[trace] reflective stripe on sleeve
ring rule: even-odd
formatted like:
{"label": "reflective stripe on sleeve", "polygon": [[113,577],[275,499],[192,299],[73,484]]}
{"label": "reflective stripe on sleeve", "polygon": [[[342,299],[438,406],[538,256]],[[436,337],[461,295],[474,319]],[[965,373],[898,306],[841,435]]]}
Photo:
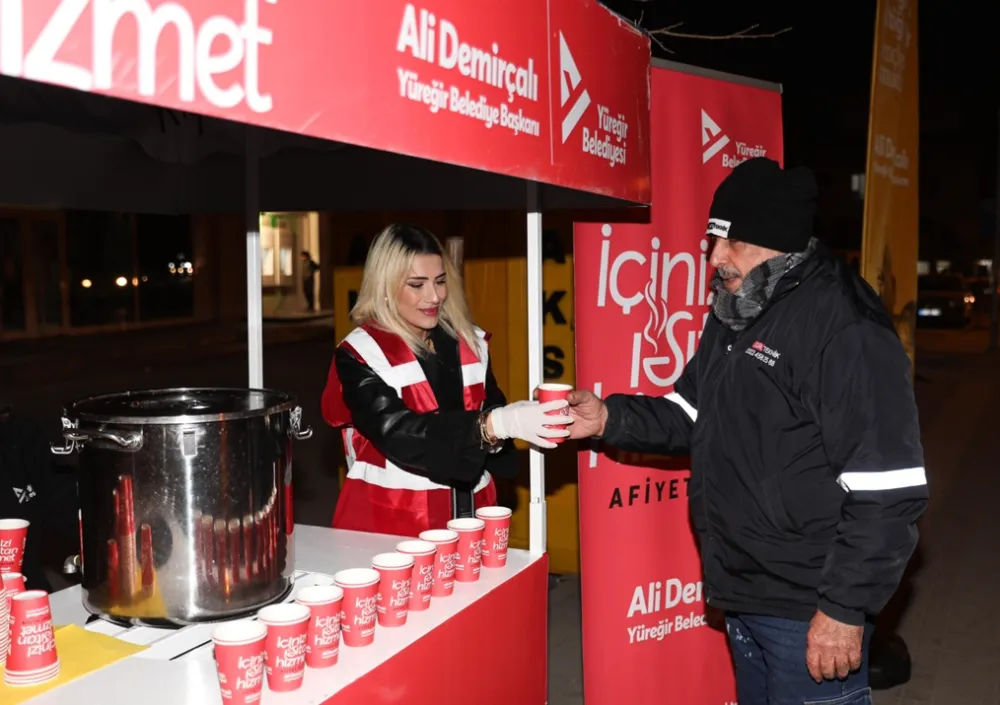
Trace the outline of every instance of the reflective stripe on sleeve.
{"label": "reflective stripe on sleeve", "polygon": [[673,392],[663,397],[667,400],[672,402],[680,407],[690,419],[693,424],[697,421],[698,412],[699,411],[678,393]]}
{"label": "reflective stripe on sleeve", "polygon": [[838,477],[837,481],[844,490],[849,492],[868,491],[882,491],[927,485],[925,467],[915,467],[902,469],[865,472],[844,472]]}

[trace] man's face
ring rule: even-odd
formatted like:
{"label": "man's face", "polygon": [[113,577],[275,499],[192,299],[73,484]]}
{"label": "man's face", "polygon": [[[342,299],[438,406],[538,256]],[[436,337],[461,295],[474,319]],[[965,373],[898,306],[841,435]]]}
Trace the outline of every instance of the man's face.
{"label": "man's face", "polygon": [[723,281],[726,290],[730,293],[735,293],[742,284],[744,277],[757,266],[781,253],[777,251],[759,246],[725,238],[713,237],[710,241],[710,263],[718,272]]}

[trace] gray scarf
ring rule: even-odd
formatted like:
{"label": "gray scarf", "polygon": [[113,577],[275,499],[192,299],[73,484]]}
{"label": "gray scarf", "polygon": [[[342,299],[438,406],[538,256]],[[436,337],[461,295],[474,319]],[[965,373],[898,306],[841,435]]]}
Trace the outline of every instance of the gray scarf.
{"label": "gray scarf", "polygon": [[735,293],[728,292],[720,275],[716,273],[711,284],[714,295],[713,312],[723,325],[735,331],[740,331],[747,327],[761,312],[772,295],[778,283],[789,271],[809,258],[816,250],[817,240],[812,238],[807,249],[797,253],[781,254],[762,263],[748,273]]}

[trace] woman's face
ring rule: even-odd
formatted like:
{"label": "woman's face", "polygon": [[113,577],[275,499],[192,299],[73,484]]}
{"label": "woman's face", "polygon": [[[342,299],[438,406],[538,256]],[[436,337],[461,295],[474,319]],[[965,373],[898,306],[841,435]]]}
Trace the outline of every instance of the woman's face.
{"label": "woman's face", "polygon": [[447,297],[447,282],[442,258],[438,255],[418,255],[414,257],[411,269],[399,292],[397,303],[399,314],[408,325],[417,333],[430,331],[438,325],[440,309]]}

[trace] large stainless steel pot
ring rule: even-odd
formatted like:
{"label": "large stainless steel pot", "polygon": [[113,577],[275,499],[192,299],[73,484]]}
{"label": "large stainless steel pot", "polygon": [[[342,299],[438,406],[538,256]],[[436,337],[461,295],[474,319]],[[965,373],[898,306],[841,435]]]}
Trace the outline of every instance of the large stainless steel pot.
{"label": "large stainless steel pot", "polygon": [[62,420],[65,445],[52,447],[56,454],[79,452],[79,496],[81,507],[81,556],[83,599],[86,609],[99,616],[140,624],[184,624],[234,617],[276,600],[290,590],[294,559],[292,503],[292,440],[309,438],[313,431],[301,428],[301,409],[294,398],[277,391],[215,388],[139,391],[93,397],[69,404]]}

